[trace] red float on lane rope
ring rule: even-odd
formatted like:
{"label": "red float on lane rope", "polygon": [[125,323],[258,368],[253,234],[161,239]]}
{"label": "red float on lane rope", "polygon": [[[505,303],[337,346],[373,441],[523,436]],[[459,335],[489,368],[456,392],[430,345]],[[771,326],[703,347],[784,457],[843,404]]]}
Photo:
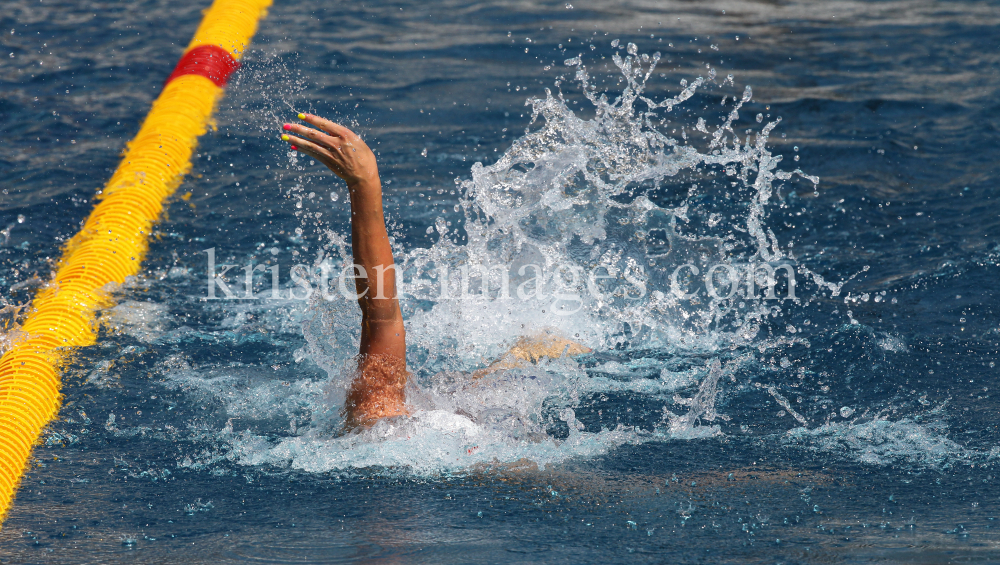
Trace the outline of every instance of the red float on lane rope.
{"label": "red float on lane rope", "polygon": [[166,80],[164,85],[169,84],[173,79],[185,75],[194,74],[206,77],[219,87],[223,87],[227,83],[229,76],[241,65],[230,54],[220,47],[215,45],[201,45],[190,50],[180,59],[173,72]]}

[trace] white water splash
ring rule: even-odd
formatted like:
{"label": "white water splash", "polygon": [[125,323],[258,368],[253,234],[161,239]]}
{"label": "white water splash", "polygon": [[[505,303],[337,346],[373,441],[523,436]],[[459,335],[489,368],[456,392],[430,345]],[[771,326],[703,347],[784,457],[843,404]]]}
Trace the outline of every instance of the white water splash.
{"label": "white water splash", "polygon": [[[782,313],[782,306],[742,283],[753,264],[796,265],[766,225],[769,208],[779,203],[775,185],[805,174],[778,170],[781,158],[768,151],[767,140],[780,118],[740,134],[735,125],[753,93],[747,87],[712,127],[713,116],[680,111],[707,89],[720,88],[713,71],[692,81],[677,95],[658,102],[643,94],[660,56],[631,54],[612,57],[628,86],[613,101],[595,88],[581,58],[567,60],[579,89],[593,105],[594,117],[586,120],[570,109],[562,91],[526,101],[533,109],[532,127],[491,166],[476,163],[460,186],[465,217],[463,229],[451,229],[442,218],[434,224],[440,240],[429,248],[397,251],[408,338],[410,416],[384,420],[368,429],[338,437],[340,413],[356,350],[359,317],[355,303],[315,295],[301,324],[307,343],[295,360],[311,359],[330,374],[327,382],[304,381],[282,390],[235,368],[205,373],[185,369],[168,374],[170,384],[220,400],[229,417],[241,418],[243,432],[228,426],[215,438],[223,447],[209,456],[249,465],[265,464],[321,472],[379,466],[427,475],[525,459],[541,466],[571,457],[600,455],[622,444],[708,437],[721,433],[715,401],[726,382],[733,380],[738,361],[721,361],[722,352],[749,345],[767,348],[756,336],[767,319]],[[468,374],[489,364],[520,338],[544,331],[560,334],[597,350],[656,351],[656,355],[602,363],[586,370],[567,358],[495,373],[479,381]],[[684,299],[675,292],[676,267],[687,264],[705,272],[716,264],[728,266],[714,282],[734,287],[730,297],[707,295],[690,276],[682,282],[696,299]],[[619,423],[615,411],[630,412],[629,398],[653,399],[663,405],[662,418],[638,426]],[[290,435],[276,439],[248,429],[247,421],[289,421]],[[322,259],[349,258],[344,237],[332,233]],[[583,398],[612,403],[612,397],[623,399],[596,410],[585,425],[577,416]],[[703,359],[682,368],[664,360],[665,354],[696,355]],[[580,273],[601,273],[595,280]]]}
{"label": "white water splash", "polygon": [[[697,128],[675,109],[703,88],[718,87],[713,78],[697,77],[679,95],[656,103],[642,94],[660,55],[613,57],[628,85],[614,101],[597,92],[580,58],[566,60],[576,70],[576,84],[592,104],[596,117],[582,119],[567,104],[561,92],[530,100],[534,122],[541,126],[517,140],[494,165],[472,167],[472,178],[462,183],[466,243],[459,245],[446,226],[438,225],[441,240],[429,249],[409,250],[400,257],[413,344],[437,362],[426,366],[427,371],[466,368],[454,360],[471,361],[497,354],[499,344],[543,328],[553,328],[596,349],[611,348],[625,341],[633,346],[712,350],[732,344],[745,345],[753,342],[763,320],[782,311],[777,302],[756,297],[756,290],[742,288],[728,299],[701,292],[694,300],[681,300],[670,275],[687,263],[702,272],[721,264],[718,286],[742,285],[752,264],[795,264],[765,224],[768,207],[776,205],[775,182],[788,181],[796,173],[814,183],[818,180],[796,171],[787,173],[776,168],[781,159],[766,148],[768,137],[781,118],[765,124],[741,140],[733,125],[751,95],[749,87],[711,132],[699,115]],[[719,210],[734,219],[721,223]],[[548,271],[540,278],[533,264]],[[666,133],[682,130],[682,140]],[[536,293],[517,294],[525,286]]]}
{"label": "white water splash", "polygon": [[[349,376],[357,322],[354,304],[316,299],[303,331],[309,345],[300,353],[314,360],[331,374],[326,415],[312,432],[265,447],[252,438],[241,439],[240,461],[279,463],[314,471],[370,465],[401,466],[424,471],[527,458],[540,464],[576,455],[602,453],[616,445],[665,437],[694,438],[720,434],[715,404],[725,376],[731,380],[733,368],[714,358],[701,367],[675,372],[658,360],[632,360],[625,373],[652,361],[650,375],[614,377],[614,366],[589,375],[570,360],[498,374],[487,382],[472,382],[467,374],[497,358],[520,337],[550,330],[598,350],[620,347],[708,353],[754,343],[762,322],[782,309],[754,293],[682,301],[672,289],[671,273],[679,265],[730,265],[736,273],[755,262],[778,266],[792,261],[766,226],[767,208],[778,203],[774,185],[798,174],[815,184],[815,178],[777,169],[781,158],[768,151],[767,140],[780,118],[740,135],[735,128],[740,109],[752,99],[749,86],[733,102],[716,127],[709,126],[705,116],[691,117],[678,109],[706,88],[721,88],[713,73],[697,78],[674,97],[656,102],[643,94],[660,56],[632,54],[612,57],[628,86],[613,101],[595,88],[580,57],[567,60],[579,89],[593,105],[594,117],[586,120],[570,109],[562,92],[528,100],[534,126],[489,167],[476,163],[460,187],[465,215],[464,234],[437,221],[438,242],[429,248],[398,252],[409,345],[408,364],[416,376],[408,396],[414,415],[379,424],[359,434],[330,439]],[[572,412],[587,394],[635,394],[664,401],[663,419],[652,428],[585,429]],[[570,431],[564,440],[549,436],[546,420],[555,409]],[[606,276],[595,281],[572,274],[596,272]],[[331,255],[348,255],[341,244]],[[734,219],[721,223],[720,211]],[[718,283],[738,285],[722,276]]]}

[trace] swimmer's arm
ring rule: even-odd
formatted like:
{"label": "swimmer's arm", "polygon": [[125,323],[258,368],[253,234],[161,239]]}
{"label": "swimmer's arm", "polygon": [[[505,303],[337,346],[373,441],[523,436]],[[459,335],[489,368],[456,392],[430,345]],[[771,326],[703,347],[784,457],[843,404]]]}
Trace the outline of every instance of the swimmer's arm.
{"label": "swimmer's arm", "polygon": [[348,187],[351,195],[353,252],[355,262],[365,270],[368,278],[356,278],[356,287],[363,315],[360,350],[361,355],[387,355],[405,360],[405,331],[397,297],[395,267],[384,218],[380,183],[376,177],[374,182],[364,182]]}
{"label": "swimmer's arm", "polygon": [[301,114],[299,118],[318,129],[296,124],[285,124],[284,129],[289,133],[282,137],[300,151],[316,159],[327,166],[347,183],[350,197],[354,262],[364,269],[365,277],[356,278],[356,286],[363,318],[359,352],[363,355],[386,355],[405,360],[405,332],[396,294],[394,261],[385,224],[381,188],[375,155],[362,139],[347,128],[314,115]]}

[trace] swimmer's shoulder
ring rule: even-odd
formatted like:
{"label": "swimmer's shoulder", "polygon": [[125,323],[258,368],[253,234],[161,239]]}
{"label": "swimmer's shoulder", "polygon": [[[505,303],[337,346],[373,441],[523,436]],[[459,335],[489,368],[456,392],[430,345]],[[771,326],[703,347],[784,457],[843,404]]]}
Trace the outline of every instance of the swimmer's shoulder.
{"label": "swimmer's shoulder", "polygon": [[480,379],[494,372],[522,367],[529,363],[536,364],[544,359],[556,359],[588,353],[593,350],[575,341],[563,337],[550,331],[531,336],[523,336],[501,357],[488,366],[472,373],[472,379]]}

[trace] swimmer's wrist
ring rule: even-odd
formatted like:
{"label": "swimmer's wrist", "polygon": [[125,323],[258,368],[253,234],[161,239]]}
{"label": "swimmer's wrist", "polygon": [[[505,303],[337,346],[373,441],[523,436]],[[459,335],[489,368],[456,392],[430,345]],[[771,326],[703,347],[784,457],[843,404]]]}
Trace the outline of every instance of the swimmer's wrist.
{"label": "swimmer's wrist", "polygon": [[347,183],[347,187],[351,194],[356,194],[381,193],[381,185],[380,180],[377,175],[373,178],[358,179]]}

